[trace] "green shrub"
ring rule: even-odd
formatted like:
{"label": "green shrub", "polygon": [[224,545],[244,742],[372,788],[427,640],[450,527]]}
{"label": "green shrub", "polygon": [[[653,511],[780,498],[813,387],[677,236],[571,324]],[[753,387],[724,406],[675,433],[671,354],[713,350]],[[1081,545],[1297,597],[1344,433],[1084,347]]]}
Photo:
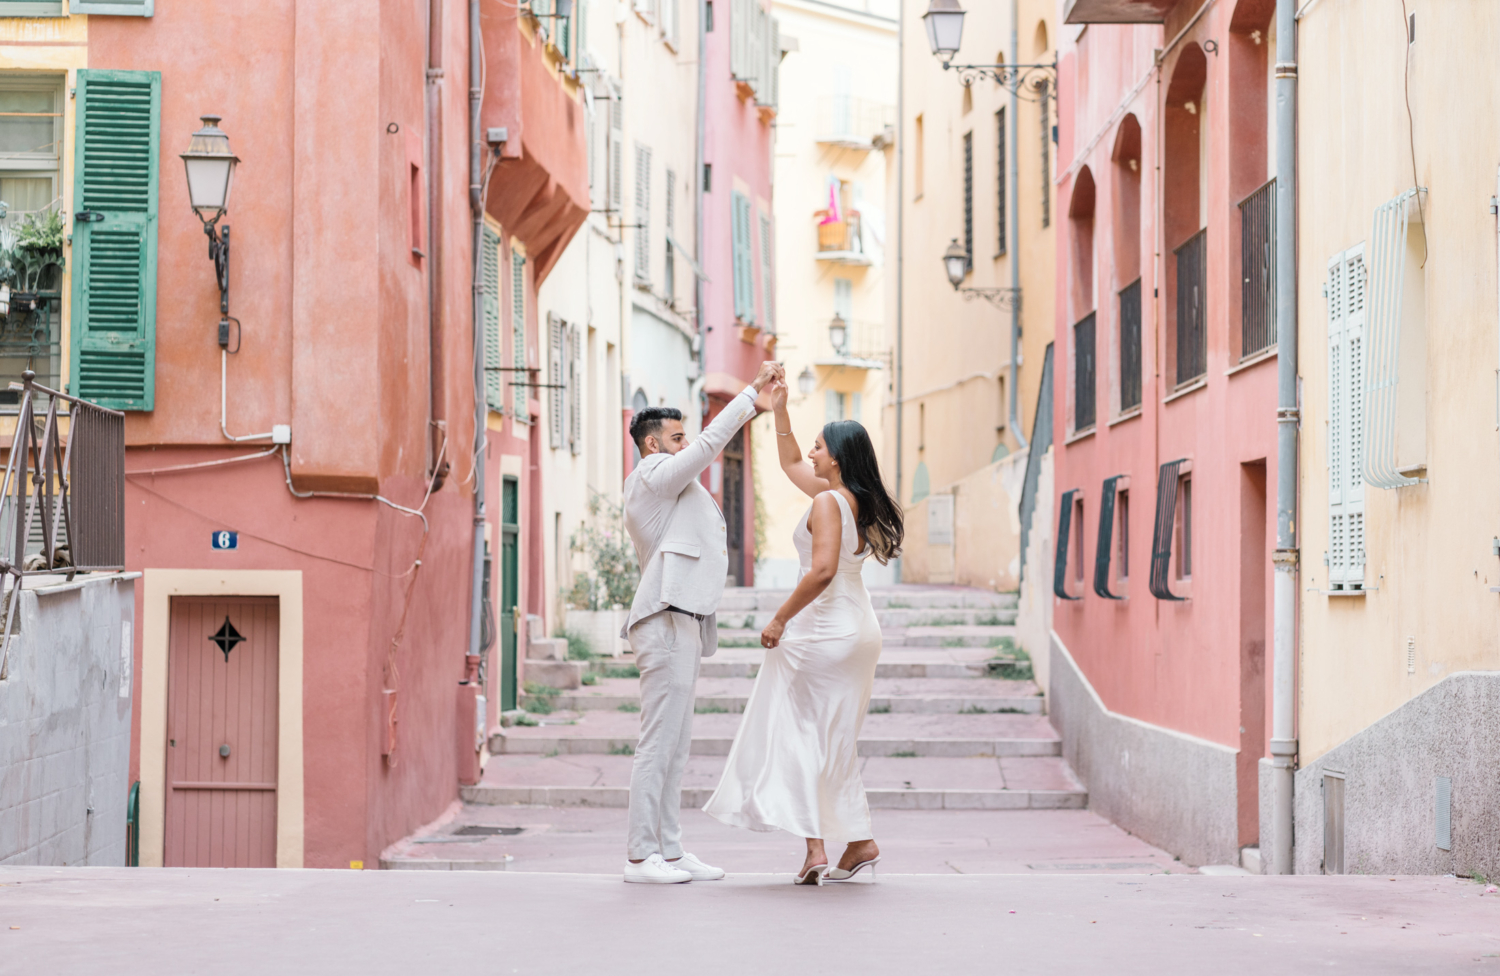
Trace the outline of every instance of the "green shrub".
{"label": "green shrub", "polygon": [[574,631],[562,631],[553,636],[565,638],[568,643],[568,651],[567,656],[569,660],[578,661],[590,661],[598,657],[587,638]]}
{"label": "green shrub", "polygon": [[633,756],[635,753],[635,747],[627,742],[622,744],[611,745],[609,749],[609,755]]}
{"label": "green shrub", "polygon": [[640,673],[639,668],[633,664],[616,666],[606,668],[604,674],[605,678],[619,679],[640,678]]}
{"label": "green shrub", "polygon": [[581,683],[586,686],[592,686],[596,685],[599,679],[599,675],[594,672],[587,672],[581,676]]}
{"label": "green shrub", "polygon": [[637,713],[641,711],[641,704],[637,701],[626,701],[617,706],[618,711],[629,713]]}

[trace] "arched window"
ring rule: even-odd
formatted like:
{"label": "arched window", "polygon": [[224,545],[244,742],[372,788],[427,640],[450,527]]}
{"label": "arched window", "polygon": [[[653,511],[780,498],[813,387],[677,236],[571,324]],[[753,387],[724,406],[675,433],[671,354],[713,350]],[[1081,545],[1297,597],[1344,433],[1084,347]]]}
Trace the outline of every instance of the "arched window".
{"label": "arched window", "polygon": [[1167,251],[1165,303],[1168,374],[1178,389],[1196,381],[1206,373],[1207,332],[1206,211],[1204,170],[1208,103],[1204,96],[1207,64],[1202,48],[1188,43],[1178,57],[1168,86],[1164,114],[1163,231]]}
{"label": "arched window", "polygon": [[1274,301],[1274,187],[1275,165],[1274,116],[1270,110],[1274,83],[1275,47],[1273,0],[1239,0],[1234,9],[1225,51],[1229,90],[1229,196],[1237,205],[1229,216],[1238,222],[1239,233],[1228,236],[1230,266],[1240,268],[1240,294],[1226,303],[1229,322],[1228,345],[1233,362],[1257,355],[1275,344]]}
{"label": "arched window", "polygon": [[1034,36],[1034,54],[1039,56],[1044,55],[1049,51],[1049,39],[1047,26],[1045,20],[1040,20],[1037,24]]}
{"label": "arched window", "polygon": [[1072,326],[1071,347],[1074,365],[1070,375],[1073,386],[1072,429],[1079,432],[1094,426],[1096,418],[1097,361],[1096,320],[1094,309],[1094,224],[1096,189],[1091,170],[1085,165],[1074,180],[1069,206],[1069,226],[1070,262],[1069,277]]}

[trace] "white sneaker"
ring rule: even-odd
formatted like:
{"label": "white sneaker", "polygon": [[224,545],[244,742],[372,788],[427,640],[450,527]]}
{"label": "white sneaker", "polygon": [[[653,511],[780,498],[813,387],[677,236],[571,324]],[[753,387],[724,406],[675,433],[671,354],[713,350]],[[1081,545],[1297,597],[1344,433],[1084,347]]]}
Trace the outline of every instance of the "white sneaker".
{"label": "white sneaker", "polygon": [[666,863],[659,853],[654,853],[640,863],[627,862],[624,871],[624,882],[667,884],[689,882],[695,878],[693,874]]}
{"label": "white sneaker", "polygon": [[664,862],[670,867],[685,871],[696,881],[705,881],[718,880],[725,877],[725,870],[704,863],[691,854],[684,852],[677,861]]}

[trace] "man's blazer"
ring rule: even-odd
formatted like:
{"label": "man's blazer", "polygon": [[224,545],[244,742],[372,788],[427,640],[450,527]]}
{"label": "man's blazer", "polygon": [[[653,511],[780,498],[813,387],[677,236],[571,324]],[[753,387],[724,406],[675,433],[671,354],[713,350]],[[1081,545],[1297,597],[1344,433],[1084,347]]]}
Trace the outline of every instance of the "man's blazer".
{"label": "man's blazer", "polygon": [[724,586],[728,568],[726,523],[717,504],[698,479],[739,428],[755,415],[756,390],[749,386],[733,399],[688,447],[674,455],[660,453],[644,456],[623,484],[625,524],[637,554],[642,575],[621,637],[641,620],[670,606],[709,616],[702,622],[704,656],[711,656],[717,648],[717,623],[715,614]]}

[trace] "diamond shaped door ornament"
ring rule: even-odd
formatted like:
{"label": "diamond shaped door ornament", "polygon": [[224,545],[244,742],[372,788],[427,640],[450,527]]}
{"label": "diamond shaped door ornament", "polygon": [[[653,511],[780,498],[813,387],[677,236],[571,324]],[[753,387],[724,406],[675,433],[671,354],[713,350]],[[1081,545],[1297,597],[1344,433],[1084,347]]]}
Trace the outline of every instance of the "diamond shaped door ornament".
{"label": "diamond shaped door ornament", "polygon": [[228,662],[230,651],[239,643],[246,639],[235,629],[226,614],[224,622],[217,632],[210,636],[209,640],[217,645],[222,652],[226,663]]}

